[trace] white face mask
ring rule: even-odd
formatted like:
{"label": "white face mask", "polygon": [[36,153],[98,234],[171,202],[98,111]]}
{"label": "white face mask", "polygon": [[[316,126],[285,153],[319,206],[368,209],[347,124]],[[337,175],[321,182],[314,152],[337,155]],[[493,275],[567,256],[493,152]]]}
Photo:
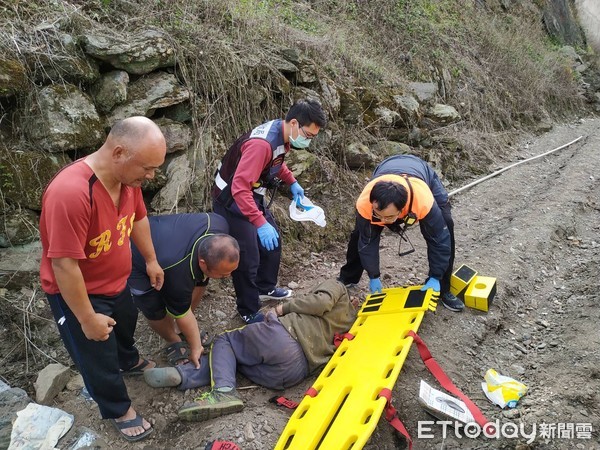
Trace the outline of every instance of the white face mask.
{"label": "white face mask", "polygon": [[311,142],[311,139],[301,135],[300,132],[300,127],[298,123],[298,135],[296,139],[293,139],[291,131],[290,134],[289,141],[292,147],[300,149],[308,148]]}

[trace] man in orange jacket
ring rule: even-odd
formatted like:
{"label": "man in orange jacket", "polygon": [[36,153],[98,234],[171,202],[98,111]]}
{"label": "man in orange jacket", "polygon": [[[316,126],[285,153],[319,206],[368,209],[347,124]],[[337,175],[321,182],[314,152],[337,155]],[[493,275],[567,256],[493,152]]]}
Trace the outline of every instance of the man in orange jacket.
{"label": "man in orange jacket", "polygon": [[356,225],[350,237],[347,252],[347,263],[341,268],[339,280],[348,285],[357,284],[364,270],[368,274],[371,293],[380,292],[382,288],[380,277],[379,244],[381,233],[384,227],[401,234],[406,227],[419,223],[421,232],[427,243],[429,266],[429,276],[422,290],[431,289],[441,295],[442,302],[445,307],[456,312],[462,311],[464,304],[450,292],[450,278],[452,274],[455,250],[454,227],[448,195],[435,172],[425,161],[410,155],[396,155],[385,160],[375,169],[372,180],[366,185],[356,203]]}

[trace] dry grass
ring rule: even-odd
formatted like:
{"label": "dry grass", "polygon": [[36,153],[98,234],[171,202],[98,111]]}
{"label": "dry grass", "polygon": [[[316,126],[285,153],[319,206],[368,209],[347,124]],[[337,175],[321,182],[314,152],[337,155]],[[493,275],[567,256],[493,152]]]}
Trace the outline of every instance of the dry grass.
{"label": "dry grass", "polygon": [[[319,73],[333,79],[339,87],[363,85],[377,90],[379,86],[405,86],[407,81],[437,81],[444,70],[450,75],[442,100],[456,107],[464,118],[460,125],[435,133],[443,170],[456,178],[467,176],[484,162],[492,161],[502,155],[507,137],[545,118],[556,119],[581,107],[573,74],[546,37],[538,20],[527,10],[516,4],[508,13],[499,11],[495,2],[460,0],[380,0],[350,1],[201,0],[192,2],[185,0],[117,0],[42,2],[22,2],[5,0],[0,3],[0,48],[21,54],[18,49],[25,46],[39,48],[41,53],[62,50],[56,43],[60,33],[67,32],[74,35],[91,30],[111,30],[124,36],[138,29],[160,27],[169,32],[177,51],[177,74],[194,92],[191,102],[194,115],[195,146],[191,155],[195,169],[196,184],[188,197],[190,206],[204,208],[210,205],[208,193],[215,165],[229,144],[239,135],[258,123],[283,114],[292,102],[294,92],[280,87],[286,83],[272,63],[273,48],[291,47],[317,62]],[[365,130],[339,122],[334,148],[317,148],[324,158],[336,160],[347,139],[364,135]],[[457,166],[464,154],[444,155],[443,143],[462,140],[460,146],[474,164]]]}

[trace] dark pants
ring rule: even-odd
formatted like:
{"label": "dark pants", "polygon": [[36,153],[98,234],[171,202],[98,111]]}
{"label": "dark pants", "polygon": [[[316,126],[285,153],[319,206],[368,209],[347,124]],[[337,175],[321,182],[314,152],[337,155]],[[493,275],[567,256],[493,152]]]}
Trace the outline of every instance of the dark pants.
{"label": "dark pants", "polygon": [[201,368],[196,370],[191,364],[176,366],[183,379],[179,389],[189,389],[211,384],[211,375],[213,388],[230,387],[236,387],[236,370],[253,382],[271,389],[281,390],[299,383],[308,376],[308,364],[301,346],[286,330],[276,317],[274,312],[270,312],[267,320],[245,326],[241,328],[218,335],[214,340],[210,355],[210,371],[207,366],[205,356],[201,362]]}
{"label": "dark pants", "polygon": [[[240,247],[240,259],[238,267],[232,274],[233,283],[235,287],[237,308],[240,315],[244,316],[256,313],[260,308],[259,294],[265,294],[274,289],[277,283],[281,254],[281,237],[278,247],[271,251],[267,250],[260,244],[257,233],[257,229],[239,210],[236,204],[226,207],[216,201],[212,203],[214,212],[222,216],[227,220],[229,227],[229,234],[237,240]],[[257,206],[263,213],[267,221],[279,232],[278,228],[270,210],[266,209],[257,202]]]}
{"label": "dark pants", "polygon": [[134,345],[134,335],[138,314],[128,288],[118,295],[112,297],[93,295],[89,296],[94,311],[111,317],[117,322],[107,341],[95,341],[87,339],[80,324],[60,294],[46,294],[62,339],[67,350],[82,376],[88,392],[98,405],[102,418],[119,418],[127,412],[131,404],[121,372],[137,365],[139,360],[139,354]]}
{"label": "dark pants", "polygon": [[[346,258],[346,264],[340,270],[340,274],[339,279],[345,283],[358,283],[364,270],[360,258],[358,250],[359,232],[356,227],[351,233],[347,249]],[[455,256],[455,248],[454,225],[451,213],[451,205],[449,201],[442,205],[438,205],[441,210],[443,218],[450,234],[451,250],[450,258],[448,267],[441,280],[440,279],[441,290],[440,294],[442,295],[450,291],[450,283]]]}

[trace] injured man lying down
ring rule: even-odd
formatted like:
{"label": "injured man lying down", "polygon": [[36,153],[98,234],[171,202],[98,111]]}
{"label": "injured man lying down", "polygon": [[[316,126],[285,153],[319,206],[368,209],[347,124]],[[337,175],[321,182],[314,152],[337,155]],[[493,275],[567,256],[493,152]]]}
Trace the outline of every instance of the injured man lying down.
{"label": "injured man lying down", "polygon": [[335,352],[334,335],[349,331],[356,318],[356,303],[351,301],[345,286],[336,280],[326,280],[305,294],[278,305],[266,314],[264,321],[250,324],[215,336],[209,356],[202,356],[200,369],[196,369],[193,364],[185,364],[174,367],[148,369],[144,371],[144,379],[152,387],[177,387],[180,391],[211,385],[211,390],[182,406],[177,413],[181,419],[191,421],[203,421],[241,410],[244,406],[236,390],[236,371],[255,383],[271,389],[281,390],[294,385],[321,369]]}

